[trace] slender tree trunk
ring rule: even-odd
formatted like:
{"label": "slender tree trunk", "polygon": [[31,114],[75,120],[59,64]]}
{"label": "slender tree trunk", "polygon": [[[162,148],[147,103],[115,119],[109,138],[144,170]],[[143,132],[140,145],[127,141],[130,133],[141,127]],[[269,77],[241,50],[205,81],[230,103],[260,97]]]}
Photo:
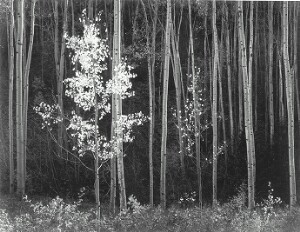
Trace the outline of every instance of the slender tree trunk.
{"label": "slender tree trunk", "polygon": [[230,53],[231,55],[230,42],[230,35],[228,19],[228,8],[226,4],[225,14],[226,18],[226,54],[227,72],[227,76],[228,96],[228,103],[229,111],[230,131],[230,142],[231,152],[233,152],[234,134],[234,125],[233,110],[232,91],[232,82],[231,77],[232,79],[231,68],[231,58]]}
{"label": "slender tree trunk", "polygon": [[[115,146],[115,151],[117,159],[117,166],[118,176],[120,203],[120,211],[126,210],[127,206],[126,200],[125,177],[124,173],[123,152],[123,144],[122,139],[123,135],[119,127],[121,126],[120,123],[116,123],[119,121],[122,114],[122,100],[120,95],[114,95],[114,105],[113,105],[115,112],[115,116],[116,118],[114,122],[115,130],[114,134],[115,134],[117,140]],[[114,30],[113,49],[114,53],[113,54],[113,67],[114,71],[120,65],[121,59],[121,0],[114,0]],[[113,78],[117,78],[114,73]]]}
{"label": "slender tree trunk", "polygon": [[27,144],[27,120],[28,104],[29,84],[29,76],[31,61],[32,56],[32,52],[34,36],[35,16],[35,5],[37,0],[31,0],[31,7],[30,11],[31,19],[31,23],[30,34],[29,45],[26,62],[24,77],[23,100],[23,106],[24,106],[22,115],[23,113],[24,129],[23,127],[24,133],[23,137],[24,161],[24,172],[25,170],[24,182],[25,184],[26,174],[26,164]]}
{"label": "slender tree trunk", "polygon": [[181,78],[182,80],[181,75],[179,68],[181,66],[179,56],[179,49],[175,40],[175,28],[171,29],[171,36],[172,52],[173,50],[172,57],[173,71],[174,81],[176,93],[176,114],[178,126],[178,137],[180,150],[179,153],[180,157],[181,173],[183,182],[185,182],[185,173],[184,156],[183,143],[182,124],[181,103]]}
{"label": "slender tree trunk", "polygon": [[255,28],[254,47],[254,79],[255,77],[254,86],[254,127],[256,132],[258,129],[258,122],[257,124],[258,118],[257,110],[258,106],[258,93],[257,95],[258,89],[258,71],[259,57],[260,59],[258,50],[259,48],[259,35],[258,31],[259,27],[258,22],[258,16],[259,2],[256,2],[256,6],[255,23]]}
{"label": "slender tree trunk", "polygon": [[268,44],[269,64],[269,70],[268,74],[269,88],[269,110],[270,138],[270,143],[271,149],[272,149],[274,142],[274,114],[273,85],[273,35],[273,4],[275,4],[272,1],[268,2],[268,18],[269,38]]}
{"label": "slender tree trunk", "polygon": [[253,27],[253,11],[254,5],[253,1],[250,1],[250,6],[249,31],[249,47],[248,68],[248,97],[249,105],[248,109],[249,119],[249,136],[250,140],[251,156],[251,164],[252,178],[253,184],[252,182],[253,188],[253,202],[252,203],[255,207],[255,201],[254,202],[255,195],[256,172],[256,163],[255,148],[255,144],[253,126],[253,100],[252,102],[253,96],[253,87],[252,89],[253,79],[252,75],[253,67],[253,32],[254,34]]}
{"label": "slender tree trunk", "polygon": [[[93,82],[94,88],[95,94],[94,92],[95,98],[95,120],[94,131],[95,129],[94,135],[95,147],[95,151],[94,158],[95,158],[94,162],[95,182],[95,196],[97,208],[96,209],[97,220],[98,220],[100,224],[101,211],[100,195],[99,170],[99,157],[98,138],[98,124],[99,118],[98,101],[98,97],[96,91],[96,82],[94,78]],[[100,225],[98,227],[98,231],[100,231]]]}
{"label": "slender tree trunk", "polygon": [[188,0],[189,16],[189,21],[190,41],[190,45],[191,65],[192,75],[193,89],[193,93],[194,113],[195,137],[196,153],[196,157],[197,175],[198,185],[199,205],[202,209],[202,188],[201,167],[200,146],[200,111],[198,101],[199,101],[198,90],[198,84],[196,79],[195,66],[194,50],[193,35],[192,25],[191,8],[191,2],[192,1]]}
{"label": "slender tree trunk", "polygon": [[14,30],[14,2],[15,1],[11,0],[10,11],[11,9],[10,16],[9,37],[9,45],[10,49],[9,60],[9,174],[9,193],[13,195],[14,189],[14,177],[15,179],[14,172],[14,152],[13,148],[14,140],[14,135],[13,114],[13,99],[14,77],[14,53],[15,51],[13,42]]}
{"label": "slender tree trunk", "polygon": [[149,116],[150,114],[149,121],[149,177],[150,181],[149,187],[150,187],[149,191],[150,203],[151,207],[153,207],[153,155],[153,143],[154,133],[155,113],[155,82],[154,80],[155,76],[154,77],[155,71],[155,46],[157,17],[157,13],[158,7],[157,1],[155,1],[155,5],[153,22],[151,47],[150,46],[150,29],[148,20],[145,6],[143,2],[143,0],[141,0],[145,16],[146,24],[146,29],[147,49],[148,53],[147,58],[148,73],[149,95]]}
{"label": "slender tree trunk", "polygon": [[25,190],[24,175],[25,177],[24,168],[25,170],[24,163],[24,159],[23,138],[24,134],[23,127],[24,129],[23,123],[24,123],[22,115],[23,109],[23,98],[22,94],[23,84],[23,69],[22,71],[23,63],[23,55],[22,57],[23,49],[23,45],[24,13],[24,0],[18,0],[17,27],[17,40],[16,63],[16,133],[17,155],[17,192],[20,196],[25,194]]}
{"label": "slender tree trunk", "polygon": [[[149,104],[151,102],[152,110],[151,107],[150,108],[150,112],[152,111],[152,113],[150,113],[151,122],[151,132],[149,136],[149,159],[150,189],[150,204],[153,208],[154,203],[153,200],[154,197],[153,192],[154,185],[153,180],[153,143],[155,123],[155,58],[156,48],[155,50],[156,44],[156,31],[158,15],[158,3],[159,2],[155,1],[154,16],[153,22],[152,39],[151,50],[152,48],[151,55],[152,55],[151,60],[151,77],[149,80],[149,86],[151,86],[151,92],[149,88]],[[150,147],[152,148],[151,153],[150,152]],[[151,135],[152,137],[151,141],[150,142]],[[150,98],[150,94],[152,95]]]}
{"label": "slender tree trunk", "polygon": [[287,107],[288,119],[288,140],[289,162],[289,174],[290,202],[290,206],[293,207],[296,203],[296,181],[295,172],[294,149],[294,112],[293,89],[293,85],[292,74],[290,66],[289,58],[288,45],[288,2],[283,2],[283,12],[282,16],[283,28],[282,27],[283,33],[283,57],[285,74],[286,94]]}
{"label": "slender tree trunk", "polygon": [[164,210],[166,207],[166,160],[167,152],[166,148],[167,138],[167,112],[168,94],[169,74],[170,52],[170,35],[172,23],[171,14],[171,0],[167,0],[167,17],[166,21],[165,40],[165,44],[164,65],[163,74],[164,78],[163,83],[163,96],[162,119],[162,131],[161,154],[161,165],[160,188],[160,200],[161,206]]}
{"label": "slender tree trunk", "polygon": [[[253,209],[255,205],[254,196],[254,187],[253,164],[253,150],[254,140],[252,122],[252,109],[250,101],[252,101],[251,94],[251,87],[252,82],[250,82],[252,78],[252,68],[251,59],[249,59],[248,70],[247,69],[247,61],[245,36],[244,32],[243,13],[243,7],[242,2],[238,2],[238,12],[239,20],[238,18],[239,28],[239,35],[241,59],[243,79],[244,97],[244,108],[245,130],[247,150],[247,158],[248,180],[248,205],[249,209]],[[252,56],[252,46],[251,37],[253,37],[253,27],[250,31],[249,56]],[[253,24],[253,2],[249,2],[251,3],[250,16],[252,13],[252,18],[250,19],[250,23]]]}
{"label": "slender tree trunk", "polygon": [[[115,154],[111,157],[110,162],[110,203],[109,207],[110,213],[111,215],[115,215],[116,211],[116,196],[117,178],[116,171],[117,173],[116,166],[116,156]],[[112,51],[107,54],[109,54],[108,65],[108,72],[110,76],[111,79],[113,75],[112,59],[113,55],[113,37],[112,18],[108,16],[108,11],[113,11],[110,9],[112,6],[112,2],[107,6],[108,2],[105,1],[104,5],[105,9],[106,23],[107,25],[106,36],[108,39],[109,51]],[[114,135],[115,125],[114,126],[116,119],[115,113],[115,109],[116,108],[112,107],[112,115],[111,136],[111,140]],[[112,98],[112,106],[116,105],[115,104],[115,95],[113,95]]]}
{"label": "slender tree trunk", "polygon": [[279,48],[279,46],[277,46],[278,54],[278,61],[279,79],[279,107],[278,105],[279,113],[279,120],[280,124],[283,123],[284,119],[284,95],[283,84],[282,67],[282,57],[281,52],[282,54],[282,49]]}
{"label": "slender tree trunk", "polygon": [[59,47],[58,24],[58,7],[59,1],[55,0],[54,5],[54,19],[55,23],[54,30],[54,54],[56,71],[57,81],[57,99],[60,112],[59,111],[60,117],[60,119],[58,123],[58,131],[57,146],[58,156],[62,156],[64,131],[63,124],[63,111],[64,113],[63,104],[63,80],[65,69],[65,45],[66,43],[64,34],[67,32],[67,16],[68,4],[68,0],[64,0],[64,4],[63,27],[63,34],[61,40],[61,50],[59,54]]}
{"label": "slender tree trunk", "polygon": [[219,58],[218,43],[218,39],[216,23],[216,2],[217,1],[213,0],[212,5],[212,22],[213,32],[214,54],[213,75],[213,96],[212,111],[212,115],[213,137],[213,182],[212,180],[213,188],[213,206],[215,206],[217,202],[217,167],[218,145],[218,125],[217,117],[218,119],[217,110],[218,101],[217,103],[218,89],[218,81],[217,83],[218,77],[217,78],[218,72],[218,68],[217,66]]}
{"label": "slender tree trunk", "polygon": [[[293,57],[294,63],[294,72],[295,88],[295,92],[294,96],[296,101],[298,125],[298,135],[300,135],[300,98],[299,93],[298,66],[298,20],[299,14],[298,3],[296,2],[294,2],[294,21],[293,25],[294,35],[294,59]],[[298,187],[297,195],[298,195],[297,199],[299,202],[300,197],[299,192],[299,187],[300,181],[299,181],[296,183]],[[298,172],[300,175],[300,171],[298,167]],[[299,165],[299,161],[300,161],[299,159],[298,163]]]}
{"label": "slender tree trunk", "polygon": [[8,113],[9,93],[9,62],[8,64],[9,56],[8,52],[9,50],[9,42],[8,38],[9,28],[7,22],[9,20],[7,11],[5,9],[1,9],[0,14],[0,79],[1,83],[0,90],[0,198],[2,195],[2,193],[7,193],[9,189],[8,175],[9,171],[9,130],[8,123],[9,121],[7,111]]}

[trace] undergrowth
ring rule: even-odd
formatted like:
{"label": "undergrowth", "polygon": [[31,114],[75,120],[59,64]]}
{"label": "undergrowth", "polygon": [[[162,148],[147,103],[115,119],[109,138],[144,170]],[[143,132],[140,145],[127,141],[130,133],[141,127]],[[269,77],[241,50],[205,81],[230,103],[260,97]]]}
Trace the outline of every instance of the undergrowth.
{"label": "undergrowth", "polygon": [[[178,205],[170,207],[168,210],[163,210],[160,206],[153,208],[147,205],[141,205],[134,196],[129,196],[128,206],[128,210],[121,213],[114,217],[110,217],[104,214],[100,223],[101,231],[181,231],[190,232],[194,231],[241,232],[254,232],[258,231],[269,232],[279,232],[284,231],[293,232],[300,231],[300,208],[289,209],[282,205],[280,198],[273,197],[273,191],[270,187],[268,198],[258,204],[253,211],[249,211],[246,206],[247,199],[245,189],[240,187],[239,193],[227,203],[223,204],[218,204],[214,207],[204,207],[201,209],[195,206],[194,193],[184,195],[180,200]],[[0,202],[0,232],[25,231],[23,232],[46,231],[97,231],[98,222],[93,209],[85,209],[81,208],[82,200],[71,203],[67,203],[62,199],[56,196],[56,198],[46,202],[39,201],[35,202],[25,199],[18,204],[18,209],[12,209],[7,202],[2,199]]]}

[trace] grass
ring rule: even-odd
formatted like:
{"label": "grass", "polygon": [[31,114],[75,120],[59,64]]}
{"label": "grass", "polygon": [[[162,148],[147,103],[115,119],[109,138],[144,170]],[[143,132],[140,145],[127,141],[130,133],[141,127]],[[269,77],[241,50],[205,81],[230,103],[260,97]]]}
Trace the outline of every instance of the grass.
{"label": "grass", "polygon": [[[280,231],[296,232],[300,232],[300,208],[296,207],[291,210],[285,206],[281,205],[280,198],[274,198],[271,190],[267,199],[257,206],[255,210],[250,211],[245,207],[246,195],[242,190],[240,193],[225,204],[219,204],[213,208],[208,206],[201,209],[193,205],[194,201],[192,197],[181,198],[181,201],[176,205],[164,210],[159,207],[152,208],[142,205],[132,196],[128,199],[129,210],[114,217],[109,217],[105,212],[100,225],[102,231],[159,231],[163,232],[170,231],[182,231],[186,232],[203,231],[231,232],[240,231],[250,232],[254,231],[275,232]],[[67,203],[62,199],[58,197],[54,199],[36,199],[31,201],[26,199],[20,201],[8,196],[0,200],[0,232],[21,231],[29,232],[40,231],[97,231],[98,222],[96,221],[93,207],[87,207],[80,201],[71,203]]]}

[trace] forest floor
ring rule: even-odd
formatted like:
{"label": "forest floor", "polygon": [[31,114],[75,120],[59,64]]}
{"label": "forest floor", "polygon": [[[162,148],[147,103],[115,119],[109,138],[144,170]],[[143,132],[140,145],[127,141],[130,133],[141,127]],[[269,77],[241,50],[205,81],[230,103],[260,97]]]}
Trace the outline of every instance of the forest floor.
{"label": "forest floor", "polygon": [[[277,198],[270,197],[258,206],[253,211],[249,211],[245,206],[245,199],[243,195],[238,195],[225,204],[214,206],[216,207],[203,207],[201,211],[199,207],[193,206],[193,202],[183,202],[164,210],[159,207],[151,208],[147,206],[140,205],[136,199],[132,198],[129,205],[130,210],[117,215],[113,217],[106,216],[107,210],[102,209],[103,214],[100,226],[102,231],[159,231],[163,232],[168,231],[182,231],[186,232],[203,231],[229,232],[240,231],[262,231],[275,232],[279,231],[300,232],[300,208],[296,207],[291,210],[287,207],[280,205]],[[36,197],[31,200],[18,200],[13,197],[8,196],[0,198],[0,232],[21,231],[26,231],[30,232],[39,231],[97,231],[98,222],[95,219],[94,207],[91,203],[77,202],[70,203],[58,197],[54,199],[36,198]]]}

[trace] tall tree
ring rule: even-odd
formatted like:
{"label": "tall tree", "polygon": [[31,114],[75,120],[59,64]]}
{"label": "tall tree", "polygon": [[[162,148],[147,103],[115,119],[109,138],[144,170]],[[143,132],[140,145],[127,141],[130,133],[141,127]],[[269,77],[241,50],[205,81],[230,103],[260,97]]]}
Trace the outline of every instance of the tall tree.
{"label": "tall tree", "polygon": [[275,4],[271,1],[269,2],[268,3],[268,26],[269,30],[268,41],[268,51],[269,57],[268,55],[269,61],[268,65],[269,73],[268,71],[269,91],[269,110],[270,138],[270,143],[271,149],[273,145],[274,133],[274,102],[273,97],[274,99],[273,92],[273,36],[274,38],[273,31],[273,4]]}
{"label": "tall tree", "polygon": [[230,38],[230,34],[228,16],[228,7],[226,3],[225,10],[225,15],[226,25],[225,23],[226,29],[226,39],[225,37],[226,43],[226,54],[227,72],[227,76],[228,96],[228,102],[229,112],[230,130],[230,140],[231,152],[233,152],[234,134],[234,126],[233,109],[232,90],[232,80],[231,63],[231,59]]}
{"label": "tall tree", "polygon": [[23,102],[24,106],[22,114],[23,114],[24,126],[23,144],[24,148],[24,158],[25,176],[26,174],[26,163],[27,143],[27,128],[28,114],[28,105],[29,85],[29,76],[31,63],[32,55],[33,44],[34,40],[35,24],[35,9],[36,1],[38,0],[31,0],[31,4],[30,13],[31,17],[30,30],[30,35],[28,48],[27,55],[26,64],[24,72],[23,94]]}
{"label": "tall tree", "polygon": [[[120,94],[114,94],[113,99],[112,108],[113,117],[113,121],[114,135],[117,139],[114,149],[117,159],[118,181],[119,185],[120,207],[121,212],[127,208],[126,198],[125,179],[124,171],[123,152],[122,131],[118,122],[122,114],[122,100]],[[113,48],[113,76],[113,80],[116,79],[117,69],[120,64],[121,60],[121,0],[114,0],[114,25]]]}
{"label": "tall tree", "polygon": [[253,161],[254,149],[254,138],[252,121],[252,98],[251,94],[252,90],[252,58],[253,32],[253,2],[250,2],[250,32],[249,52],[248,50],[250,59],[248,59],[249,63],[247,68],[246,44],[244,27],[243,16],[243,3],[239,1],[238,4],[238,26],[239,36],[240,52],[243,82],[244,104],[244,117],[245,131],[247,150],[247,158],[248,180],[248,205],[249,209],[253,209],[255,205],[254,196],[254,165]]}
{"label": "tall tree", "polygon": [[290,205],[292,208],[296,203],[296,184],[295,169],[294,146],[294,108],[293,85],[293,75],[291,71],[290,63],[289,59],[288,28],[288,2],[283,2],[282,23],[282,35],[283,55],[285,80],[287,109],[288,127],[288,142],[289,164],[289,173]]}
{"label": "tall tree", "polygon": [[[154,9],[153,11],[154,15],[152,21],[152,36],[150,40],[150,27],[148,19],[144,2],[141,0],[144,12],[146,23],[146,44],[148,53],[147,56],[148,79],[149,91],[149,192],[150,204],[153,208],[153,185],[154,187],[153,180],[153,142],[154,136],[155,114],[155,75],[154,77],[155,71],[155,56],[156,34],[158,14],[158,2],[154,0]],[[150,6],[149,4],[149,8],[151,8]]]}
{"label": "tall tree", "polygon": [[14,2],[15,1],[11,0],[10,11],[10,22],[8,21],[10,23],[9,30],[9,174],[9,191],[11,195],[14,191],[14,177],[15,179],[14,170],[14,151],[13,147],[14,141],[14,137],[13,130],[14,132],[13,115],[13,103],[14,71],[14,55],[15,51],[14,46],[14,40],[13,42],[14,36]]}
{"label": "tall tree", "polygon": [[[293,65],[294,74],[293,72],[295,83],[295,95],[294,93],[296,104],[297,109],[298,129],[298,133],[300,133],[300,103],[299,88],[298,69],[298,24],[299,20],[298,19],[299,15],[298,2],[294,2],[294,20],[293,24],[294,36],[293,40],[294,46],[294,58],[293,56],[294,66]],[[297,184],[296,182],[298,189],[297,193],[298,197],[297,200],[298,202],[300,199],[300,194],[299,187],[300,182],[298,182]],[[300,171],[298,168],[299,172],[300,174]]]}
{"label": "tall tree", "polygon": [[8,79],[9,74],[8,63],[8,33],[7,22],[8,18],[4,7],[0,5],[0,66],[0,79],[1,83],[0,90],[0,195],[8,190],[7,174],[9,170],[8,169],[9,165],[8,164],[8,154],[9,150],[8,143],[9,140],[8,135],[8,114],[7,116],[8,108],[8,84],[9,86]]}
{"label": "tall tree", "polygon": [[17,18],[17,32],[16,61],[16,135],[17,157],[17,192],[20,196],[25,194],[25,166],[24,168],[25,160],[25,156],[23,143],[24,131],[23,108],[23,69],[22,71],[23,63],[23,42],[24,36],[23,38],[24,24],[24,0],[18,0],[17,5],[17,11],[18,9]]}
{"label": "tall tree", "polygon": [[188,4],[189,24],[189,42],[191,61],[192,78],[193,88],[193,93],[194,115],[195,134],[196,156],[197,176],[198,184],[198,188],[199,204],[201,208],[202,206],[202,180],[201,176],[200,149],[200,111],[198,101],[199,103],[199,98],[197,88],[197,83],[195,71],[194,44],[192,25],[191,8],[191,2],[192,1],[188,0]]}
{"label": "tall tree", "polygon": [[[173,23],[173,27],[171,29],[171,33],[170,38],[171,36],[172,57],[172,62],[174,81],[176,96],[176,112],[178,131],[179,151],[180,159],[180,163],[182,180],[184,183],[186,182],[185,177],[185,172],[184,155],[183,142],[182,121],[181,105],[182,91],[182,85],[181,66],[179,48],[179,35],[176,31],[175,27],[175,23]],[[179,24],[179,29],[177,30],[180,30],[180,26]]]}
{"label": "tall tree", "polygon": [[217,167],[218,145],[218,122],[217,118],[218,118],[217,108],[218,102],[217,98],[218,94],[218,62],[219,58],[218,43],[218,37],[216,23],[216,2],[217,1],[213,0],[212,5],[212,17],[213,39],[214,48],[213,69],[213,85],[212,92],[213,90],[212,103],[212,115],[213,137],[213,176],[212,180],[213,190],[213,205],[215,205],[217,201]]}
{"label": "tall tree", "polygon": [[160,200],[161,206],[164,210],[166,207],[166,166],[167,146],[166,148],[167,140],[167,122],[168,124],[167,116],[168,94],[169,74],[170,52],[170,35],[172,23],[171,14],[171,0],[167,0],[167,16],[166,20],[165,41],[164,63],[163,74],[163,85],[162,120],[162,130],[161,153],[161,163],[160,186]]}
{"label": "tall tree", "polygon": [[[54,54],[56,71],[57,83],[57,100],[59,107],[60,115],[61,119],[60,120],[59,119],[57,144],[58,148],[58,155],[60,156],[62,155],[63,145],[64,128],[63,125],[63,115],[64,111],[63,102],[63,82],[65,71],[65,48],[66,46],[65,35],[67,31],[67,22],[68,0],[64,0],[64,5],[63,10],[64,8],[63,19],[63,30],[61,38],[61,43],[59,43],[59,20],[58,7],[59,1],[55,0],[54,5]],[[60,48],[60,53],[59,50],[59,44],[61,45]]]}

